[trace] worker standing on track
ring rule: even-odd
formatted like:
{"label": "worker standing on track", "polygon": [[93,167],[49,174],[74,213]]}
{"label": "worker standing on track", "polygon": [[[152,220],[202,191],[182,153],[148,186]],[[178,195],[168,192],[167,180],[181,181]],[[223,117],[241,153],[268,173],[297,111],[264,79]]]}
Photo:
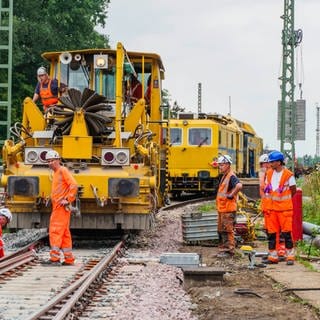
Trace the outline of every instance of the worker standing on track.
{"label": "worker standing on track", "polygon": [[268,223],[268,246],[269,248],[268,263],[278,263],[279,259],[277,248],[277,235],[281,231],[285,242],[286,260],[288,265],[294,265],[294,252],[292,236],[292,227],[293,207],[292,198],[296,191],[296,182],[293,173],[284,166],[284,155],[278,151],[273,151],[268,155],[271,170],[267,171],[264,191],[266,200],[266,208],[269,214]]}
{"label": "worker standing on track", "polygon": [[9,209],[2,207],[4,208],[0,208],[0,258],[4,257],[5,254],[4,249],[4,243],[2,237],[2,229],[6,227],[9,222],[10,224],[11,218],[12,220],[12,215]]}
{"label": "worker standing on track", "polygon": [[216,199],[216,203],[218,214],[218,224],[219,246],[219,252],[217,255],[218,258],[225,258],[234,256],[235,246],[234,229],[237,207],[237,194],[242,188],[240,181],[231,169],[232,159],[229,155],[221,155],[218,159],[219,171],[223,174],[220,180]]}
{"label": "worker standing on track", "polygon": [[77,183],[66,167],[61,166],[60,161],[60,155],[55,150],[51,150],[46,153],[46,157],[49,167],[53,172],[51,198],[52,206],[52,213],[50,219],[49,232],[50,248],[51,246],[49,264],[60,264],[60,249],[62,250],[64,257],[64,261],[61,265],[72,265],[75,259],[72,253],[72,240],[70,230],[69,228],[70,224],[71,213],[68,207],[76,198],[77,190]]}

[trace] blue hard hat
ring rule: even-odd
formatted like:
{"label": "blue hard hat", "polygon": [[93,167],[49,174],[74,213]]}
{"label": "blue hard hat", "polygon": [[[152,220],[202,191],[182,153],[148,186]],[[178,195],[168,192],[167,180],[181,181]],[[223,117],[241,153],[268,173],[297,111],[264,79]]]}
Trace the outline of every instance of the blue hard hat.
{"label": "blue hard hat", "polygon": [[268,158],[268,162],[279,161],[284,161],[284,157],[283,153],[282,153],[279,151],[273,151],[269,154]]}

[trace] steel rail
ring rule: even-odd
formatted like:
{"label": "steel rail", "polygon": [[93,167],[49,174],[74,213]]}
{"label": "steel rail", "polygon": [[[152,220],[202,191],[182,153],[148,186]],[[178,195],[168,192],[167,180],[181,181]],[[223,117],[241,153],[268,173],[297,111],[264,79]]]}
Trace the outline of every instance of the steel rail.
{"label": "steel rail", "polygon": [[[113,260],[120,250],[123,245],[124,247],[124,240],[123,240],[117,244],[112,251],[111,254],[104,258],[95,266],[75,282],[73,283],[43,306],[42,309],[33,314],[25,320],[37,320],[44,316],[58,304],[63,302],[64,306],[55,314],[52,319],[56,320],[60,320],[65,319],[66,315],[69,314],[76,303],[83,295],[88,289],[91,284],[95,281],[98,276]],[[68,299],[64,302],[62,301]]]}
{"label": "steel rail", "polygon": [[32,261],[36,259],[36,255],[33,249],[32,251],[28,251],[23,253],[22,254],[13,256],[10,260],[7,260],[0,263],[0,275],[1,275],[7,272],[11,271],[16,268],[27,263]]}
{"label": "steel rail", "polygon": [[171,210],[177,208],[182,207],[186,205],[201,202],[210,201],[215,200],[215,197],[211,196],[209,197],[203,197],[199,198],[191,199],[184,201],[179,202],[169,205],[166,206],[160,209],[163,211]]}

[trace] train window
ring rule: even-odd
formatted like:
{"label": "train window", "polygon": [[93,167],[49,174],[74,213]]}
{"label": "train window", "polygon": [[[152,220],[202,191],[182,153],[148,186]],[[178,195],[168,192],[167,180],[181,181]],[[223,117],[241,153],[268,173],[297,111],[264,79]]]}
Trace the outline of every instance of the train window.
{"label": "train window", "polygon": [[219,131],[219,142],[218,142],[220,146],[222,139],[222,134],[220,130]]}
{"label": "train window", "polygon": [[182,143],[182,129],[180,128],[171,128],[170,131],[170,144],[173,145],[181,145]]}
{"label": "train window", "polygon": [[234,136],[235,135],[231,134],[231,148],[235,147],[234,146]]}
{"label": "train window", "polygon": [[209,128],[191,128],[193,129],[189,129],[188,144],[191,145],[195,145],[199,146],[204,145],[211,145],[211,129]]}
{"label": "train window", "polygon": [[[61,66],[60,73],[60,83],[63,83],[70,88],[75,88],[81,91],[83,91],[84,88],[89,87],[89,71],[88,67],[82,66],[81,68],[80,66],[76,68],[71,63],[69,64],[65,64],[61,63],[60,66]],[[59,65],[56,65],[55,69],[55,73],[57,76],[58,72],[57,67]]]}
{"label": "train window", "polygon": [[106,96],[107,100],[115,101],[115,73],[110,72],[108,69],[96,69],[95,72],[95,89],[98,93],[103,95]]}

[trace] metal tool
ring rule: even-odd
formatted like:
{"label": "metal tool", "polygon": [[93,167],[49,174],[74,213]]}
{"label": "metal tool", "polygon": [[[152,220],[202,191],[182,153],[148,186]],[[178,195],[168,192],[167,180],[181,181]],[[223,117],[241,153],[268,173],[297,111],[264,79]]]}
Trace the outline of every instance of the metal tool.
{"label": "metal tool", "polygon": [[262,263],[260,264],[256,264],[255,261],[255,257],[262,257],[267,256],[267,253],[265,252],[256,252],[251,246],[247,245],[243,246],[240,249],[244,254],[248,256],[249,260],[248,270],[249,269],[253,269],[256,267],[265,267],[266,265]]}

